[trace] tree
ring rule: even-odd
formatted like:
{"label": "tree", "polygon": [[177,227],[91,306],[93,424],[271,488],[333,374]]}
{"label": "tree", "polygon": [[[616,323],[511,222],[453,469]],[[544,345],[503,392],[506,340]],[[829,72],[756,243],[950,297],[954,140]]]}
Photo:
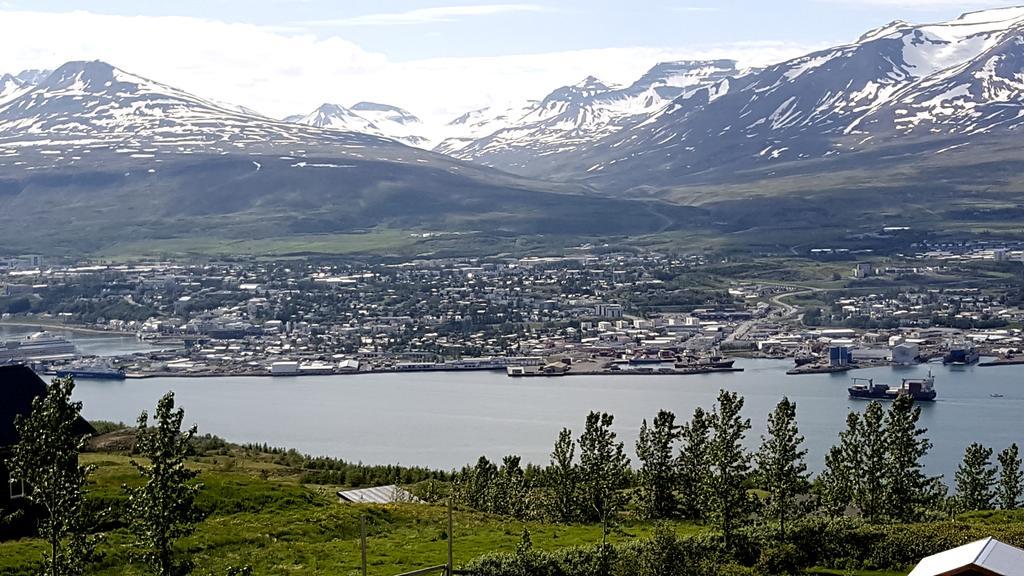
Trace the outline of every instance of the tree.
{"label": "tree", "polygon": [[458,476],[458,488],[463,502],[474,509],[490,512],[495,510],[495,486],[499,471],[498,467],[485,456],[480,456],[474,468],[465,467]]}
{"label": "tree", "polygon": [[749,514],[751,503],[745,486],[750,470],[750,455],[742,445],[746,432],[751,427],[749,419],[743,419],[740,414],[745,401],[738,394],[721,390],[717,404],[710,417],[712,436],[709,453],[710,468],[708,502],[712,518],[722,532],[726,549],[732,548],[732,537],[738,525]]}
{"label": "tree", "polygon": [[1020,507],[1022,491],[1024,487],[1024,474],[1021,470],[1021,461],[1017,444],[1013,443],[998,454],[997,458],[999,463],[1000,469],[997,491],[997,499],[1001,509],[1015,509]]}
{"label": "tree", "polygon": [[638,510],[642,517],[649,519],[664,519],[674,515],[678,505],[674,493],[678,472],[674,457],[674,445],[679,437],[679,431],[675,423],[675,416],[672,412],[661,410],[656,416],[650,428],[644,419],[636,445],[636,454],[642,464],[639,471]]}
{"label": "tree", "polygon": [[963,510],[987,510],[992,508],[992,504],[995,497],[995,488],[997,471],[991,463],[992,450],[977,443],[973,443],[967,447],[962,463],[958,467],[955,476],[958,503]]}
{"label": "tree", "polygon": [[174,394],[168,391],[158,402],[154,418],[155,426],[150,426],[148,413],[144,410],[139,416],[135,451],[147,459],[148,463],[131,461],[145,482],[137,488],[125,487],[128,497],[131,527],[139,547],[146,550],[145,557],[160,576],[169,576],[187,572],[187,565],[175,561],[173,548],[176,540],[191,533],[197,518],[194,500],[201,486],[192,481],[199,473],[186,467],[186,459],[191,453],[191,441],[196,432],[195,426],[182,433],[184,412],[181,408],[175,409]]}
{"label": "tree", "polygon": [[565,522],[571,521],[576,518],[577,508],[576,504],[578,472],[574,462],[575,456],[575,442],[572,438],[572,432],[567,428],[562,428],[551,455],[551,464],[548,470],[548,481],[552,489],[551,503],[553,515],[558,521]]}
{"label": "tree", "polygon": [[605,537],[608,523],[621,505],[620,491],[628,485],[629,461],[625,454],[623,443],[616,441],[616,434],[612,430],[613,416],[607,413],[591,412],[587,418],[585,428],[578,441],[580,450],[579,483],[582,495],[582,513],[592,520],[599,520],[602,524]]}
{"label": "tree", "polygon": [[49,552],[44,554],[44,573],[50,576],[77,576],[86,572],[86,564],[92,557],[96,540],[85,533],[88,523],[84,507],[85,484],[92,467],[79,466],[79,455],[86,438],[77,431],[82,403],[71,401],[74,384],[73,378],[54,378],[47,386],[45,394],[34,399],[29,416],[16,418],[16,428],[18,439],[8,463],[12,478],[17,478],[29,487],[26,497],[29,502],[45,511],[46,515],[39,523],[40,536],[49,544]]}
{"label": "tree", "polygon": [[853,500],[864,518],[871,522],[878,522],[885,516],[888,506],[886,491],[887,459],[889,443],[886,437],[885,414],[880,403],[872,400],[868,405],[861,419],[859,440],[860,444],[856,450],[860,459],[848,469],[851,474],[859,475]]}
{"label": "tree", "polygon": [[912,396],[900,395],[894,401],[886,417],[885,435],[888,446],[886,462],[886,496],[887,514],[890,519],[901,522],[912,522],[920,517],[922,509],[933,506],[940,495],[940,477],[929,477],[924,474],[922,460],[933,444],[925,437],[926,429],[917,427],[920,414],[920,407],[915,406]]}
{"label": "tree", "polygon": [[704,519],[708,513],[707,497],[710,474],[709,454],[710,450],[710,417],[701,407],[695,409],[692,420],[680,428],[680,436],[682,443],[680,453],[677,458],[677,479],[680,495],[680,509],[684,517],[695,519]]}
{"label": "tree", "polygon": [[796,420],[796,404],[784,396],[768,419],[767,436],[762,436],[762,445],[756,456],[757,468],[765,489],[768,493],[766,515],[776,522],[780,540],[786,540],[786,520],[799,516],[800,499],[806,495],[809,489],[809,476],[805,459],[808,450],[802,448],[804,438],[799,433]]}
{"label": "tree", "polygon": [[847,416],[847,428],[839,434],[839,444],[830,448],[825,458],[825,468],[819,476],[816,486],[820,506],[827,515],[834,517],[841,517],[853,501],[859,489],[861,453],[861,418],[859,413],[851,411]]}
{"label": "tree", "polygon": [[494,512],[522,519],[526,516],[528,509],[528,488],[524,470],[521,466],[521,458],[516,455],[507,455],[504,459],[493,485],[492,503]]}

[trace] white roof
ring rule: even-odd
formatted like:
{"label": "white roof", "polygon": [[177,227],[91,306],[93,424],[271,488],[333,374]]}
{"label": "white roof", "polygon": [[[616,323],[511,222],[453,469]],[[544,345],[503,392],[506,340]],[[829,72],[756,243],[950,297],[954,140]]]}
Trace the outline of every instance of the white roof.
{"label": "white roof", "polygon": [[344,491],[340,491],[336,494],[342,499],[350,502],[367,503],[376,503],[381,504],[403,502],[420,502],[420,500],[407,491],[395,485],[389,485],[376,487]]}
{"label": "white roof", "polygon": [[975,566],[1002,576],[1014,576],[1024,573],[1024,551],[989,537],[985,539],[970,543],[923,559],[908,576],[938,576],[949,573],[964,567]]}

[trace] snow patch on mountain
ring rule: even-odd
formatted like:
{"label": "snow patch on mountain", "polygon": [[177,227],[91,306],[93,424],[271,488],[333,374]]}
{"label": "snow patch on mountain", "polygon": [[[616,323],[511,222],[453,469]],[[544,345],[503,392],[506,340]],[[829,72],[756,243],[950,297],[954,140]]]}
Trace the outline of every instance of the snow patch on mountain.
{"label": "snow patch on mountain", "polygon": [[363,133],[393,139],[414,147],[427,149],[433,146],[440,138],[429,136],[431,132],[419,118],[404,109],[390,105],[368,102],[360,102],[348,108],[338,104],[325,103],[309,114],[289,116],[283,121],[329,129]]}
{"label": "snow patch on mountain", "polygon": [[20,89],[14,97],[0,102],[0,149],[15,151],[24,169],[39,169],[99,158],[101,152],[124,156],[143,163],[158,163],[170,155],[194,154],[221,155],[233,153],[286,153],[297,158],[326,153],[332,157],[411,163],[423,160],[434,163],[439,157],[379,136],[286,123],[259,116],[245,108],[228,107],[121,70],[102,62],[70,62],[60,67],[35,86]]}
{"label": "snow patch on mountain", "polygon": [[[465,159],[508,168],[520,169],[541,159],[546,162],[553,157],[571,154],[588,144],[607,137],[644,120],[677,98],[694,93],[705,87],[719,85],[728,76],[736,73],[735,62],[730,60],[666,62],[656,65],[634,83],[625,87],[610,85],[593,76],[588,76],[578,83],[556,89],[541,100],[521,108],[510,108],[501,113],[481,112],[479,118],[493,118],[492,123],[476,122],[474,134],[485,134],[467,143],[465,137],[446,141],[437,150]],[[464,124],[471,121],[459,118]]]}
{"label": "snow patch on mountain", "polygon": [[[641,113],[623,123],[606,119],[628,114],[632,95],[613,89],[593,95],[581,107],[563,100],[551,120],[536,110],[538,132],[530,132],[529,126],[514,126],[466,146],[458,155],[529,175],[556,174],[563,178],[583,177],[593,182],[615,182],[616,187],[654,184],[645,175],[658,174],[657,180],[668,185],[690,176],[703,177],[718,172],[724,175],[782,162],[844,155],[890,144],[911,135],[923,146],[936,141],[935,149],[953,150],[950,140],[1024,127],[1024,8],[1005,8],[965,14],[952,21],[917,25],[898,20],[866,33],[856,41],[755,70],[730,73],[683,90],[670,103]],[[537,159],[561,155],[555,163]],[[517,146],[523,154],[508,153]]]}

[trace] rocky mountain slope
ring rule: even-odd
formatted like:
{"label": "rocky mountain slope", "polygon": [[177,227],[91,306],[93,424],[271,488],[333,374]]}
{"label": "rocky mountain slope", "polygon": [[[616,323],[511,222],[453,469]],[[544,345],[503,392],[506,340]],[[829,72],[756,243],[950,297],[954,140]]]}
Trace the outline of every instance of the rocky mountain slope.
{"label": "rocky mountain slope", "polygon": [[457,145],[443,143],[437,149],[459,158],[512,171],[519,171],[537,174],[544,173],[553,165],[582,151],[595,141],[611,136],[649,116],[676,98],[687,96],[705,87],[716,86],[731,74],[736,73],[735,62],[730,60],[669,62],[659,64],[628,87],[609,86],[591,75],[575,85],[560,87],[535,104],[515,113],[518,117],[510,120],[508,115],[501,116],[496,130],[469,143]]}
{"label": "rocky mountain slope", "polygon": [[646,209],[647,203],[583,196],[584,188],[544,184],[475,166],[375,135],[281,122],[232,109],[100,62],[71,62],[0,104],[0,231],[0,240],[10,249],[30,250],[52,244],[73,251],[137,239],[216,237],[252,238],[355,231],[377,227],[453,230],[484,229],[511,233],[575,230],[660,230],[678,225],[672,211]]}
{"label": "rocky mountain slope", "polygon": [[[727,183],[748,177],[766,177],[779,171],[820,170],[824,164],[809,161],[895,150],[888,156],[938,154],[1015,135],[1024,113],[1024,7],[968,13],[952,21],[922,26],[897,21],[868,33],[856,41],[696,88],[652,115],[591,145],[545,170],[548,175],[587,180],[597,186],[658,188],[713,182]],[[490,164],[525,174],[533,173],[529,164],[512,161]]]}

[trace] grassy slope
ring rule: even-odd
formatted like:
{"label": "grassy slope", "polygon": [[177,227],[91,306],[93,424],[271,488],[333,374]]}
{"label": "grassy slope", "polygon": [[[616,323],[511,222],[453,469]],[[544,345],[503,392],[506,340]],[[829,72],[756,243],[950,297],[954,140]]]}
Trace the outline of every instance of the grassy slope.
{"label": "grassy slope", "polygon": [[[359,522],[362,515],[367,520],[369,574],[387,576],[446,562],[446,507],[426,504],[369,505],[341,504],[333,495],[338,487],[302,485],[298,480],[299,471],[273,463],[273,456],[234,449],[228,454],[209,455],[193,460],[204,486],[197,503],[206,516],[193,535],[181,541],[181,549],[188,551],[195,563],[194,575],[223,574],[227,566],[252,565],[256,574],[359,575]],[[488,552],[514,552],[524,528],[529,528],[534,546],[547,550],[598,543],[602,536],[598,525],[560,525],[518,521],[459,509],[454,514],[454,553],[457,566]],[[116,506],[122,499],[120,486],[138,481],[127,455],[111,453],[83,454],[82,462],[97,465],[89,497]],[[126,528],[113,528],[99,549],[103,558],[88,573],[99,575],[147,575],[144,565],[132,562],[132,540]],[[0,542],[0,576],[28,576],[36,573],[45,544],[36,539]],[[977,526],[1024,523],[1024,511],[972,513],[961,518]],[[612,543],[651,535],[654,525],[628,520],[620,524],[611,536]],[[809,574],[864,576],[895,576],[903,571],[839,571],[814,568]],[[679,535],[691,535],[707,529],[689,522],[676,522],[671,525]]]}
{"label": "grassy slope", "polygon": [[[341,504],[332,495],[337,487],[299,485],[294,471],[263,460],[239,456],[214,456],[197,460],[204,488],[198,504],[209,515],[183,544],[196,562],[195,574],[222,573],[227,566],[251,564],[257,574],[322,574],[339,575],[359,573],[359,516],[366,514],[369,539],[368,572],[382,576],[446,562],[445,521],[446,511],[443,506],[410,504],[385,506]],[[514,551],[524,527],[528,527],[535,546],[545,549],[600,542],[600,526],[566,526],[519,522],[460,509],[454,516],[454,552],[457,565],[489,551]],[[92,492],[98,497],[113,500],[119,496],[121,484],[134,482],[136,476],[127,456],[112,454],[85,454],[83,460],[97,465]],[[130,537],[125,529],[112,530],[101,547],[104,558],[92,573],[97,575],[146,574],[142,565],[130,565]],[[44,547],[40,541],[27,539],[0,543],[0,575],[30,575]],[[612,542],[650,534],[653,526],[625,523],[612,535]],[[681,522],[675,527],[683,535],[703,528]]]}

